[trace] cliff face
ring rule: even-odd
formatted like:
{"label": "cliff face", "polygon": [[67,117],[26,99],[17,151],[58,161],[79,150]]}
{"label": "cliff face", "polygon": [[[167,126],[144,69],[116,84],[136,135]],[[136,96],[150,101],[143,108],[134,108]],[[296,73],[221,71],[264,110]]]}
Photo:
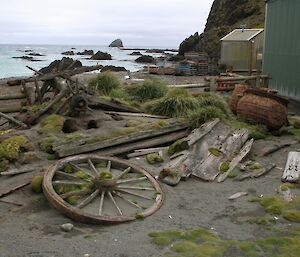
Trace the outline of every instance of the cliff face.
{"label": "cliff face", "polygon": [[261,28],[264,26],[265,8],[264,0],[215,0],[212,6],[206,25],[204,32],[201,34],[196,33],[183,41],[180,46],[179,50],[179,54],[182,55],[187,52],[194,51],[206,52],[215,63],[218,60],[220,55],[220,39],[235,28],[238,28],[242,25],[246,25],[247,28]]}

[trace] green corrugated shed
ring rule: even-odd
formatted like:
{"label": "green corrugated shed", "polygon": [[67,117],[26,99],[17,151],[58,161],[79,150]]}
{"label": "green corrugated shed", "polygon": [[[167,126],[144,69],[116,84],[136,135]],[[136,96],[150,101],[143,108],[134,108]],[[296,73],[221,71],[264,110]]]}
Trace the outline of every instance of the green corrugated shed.
{"label": "green corrugated shed", "polygon": [[263,65],[263,71],[271,76],[270,85],[273,88],[278,90],[281,95],[300,101],[300,0],[267,0],[266,17],[265,38]]}

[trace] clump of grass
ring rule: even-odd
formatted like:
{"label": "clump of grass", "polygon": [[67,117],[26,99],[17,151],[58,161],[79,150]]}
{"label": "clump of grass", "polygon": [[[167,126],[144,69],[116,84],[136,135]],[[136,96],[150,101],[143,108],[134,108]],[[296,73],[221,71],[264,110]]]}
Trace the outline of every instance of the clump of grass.
{"label": "clump of grass", "polygon": [[201,94],[197,97],[199,101],[199,105],[202,107],[205,107],[210,106],[215,107],[221,110],[224,115],[224,116],[228,117],[231,113],[228,105],[224,99],[224,98],[216,94],[207,94],[203,93],[205,94]]}
{"label": "clump of grass", "polygon": [[140,102],[144,102],[148,100],[157,99],[163,97],[167,92],[167,88],[165,84],[165,83],[160,80],[156,79],[150,79],[152,80],[147,80],[141,85],[132,85],[126,88],[126,91],[129,99],[132,100]]}
{"label": "clump of grass", "polygon": [[103,72],[96,77],[90,80],[88,84],[88,87],[93,90],[97,91],[102,95],[110,95],[110,93],[114,90],[118,89],[120,86],[120,82],[118,78],[109,72]]}
{"label": "clump of grass", "polygon": [[206,107],[200,107],[195,110],[190,111],[188,114],[188,120],[190,128],[194,129],[199,127],[205,123],[213,119],[218,118],[222,119],[225,117],[223,112],[218,107],[212,106],[208,106]]}
{"label": "clump of grass", "polygon": [[230,119],[228,122],[232,127],[238,129],[245,128],[249,130],[250,132],[250,133],[249,137],[254,139],[255,140],[265,139],[266,137],[267,132],[265,127],[261,125],[257,125],[248,123],[244,121],[236,119]]}
{"label": "clump of grass", "polygon": [[154,114],[166,116],[171,117],[186,117],[189,111],[196,109],[198,107],[198,103],[197,99],[191,96],[187,96],[182,94],[175,95],[174,92],[170,92],[172,93],[168,94],[164,97],[155,101],[150,102],[145,105],[144,106],[144,110],[147,112]]}

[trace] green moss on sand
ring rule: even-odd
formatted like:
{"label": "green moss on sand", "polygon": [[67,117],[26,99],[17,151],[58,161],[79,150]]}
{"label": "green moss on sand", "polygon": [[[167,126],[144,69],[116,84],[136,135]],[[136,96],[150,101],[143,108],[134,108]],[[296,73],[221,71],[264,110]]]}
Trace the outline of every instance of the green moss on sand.
{"label": "green moss on sand", "polygon": [[220,157],[222,154],[223,153],[216,148],[212,148],[212,147],[208,149],[209,153],[217,157]]}
{"label": "green moss on sand", "polygon": [[228,171],[230,167],[229,162],[223,162],[220,164],[219,171],[222,173],[224,173]]}
{"label": "green moss on sand", "polygon": [[31,190],[35,193],[40,193],[42,192],[42,188],[43,178],[42,176],[36,176],[32,179],[31,184]]}
{"label": "green moss on sand", "polygon": [[177,140],[176,142],[169,146],[168,151],[169,156],[171,156],[175,154],[176,153],[189,149],[189,145],[187,141],[183,139],[179,139],[181,140]]}
{"label": "green moss on sand", "polygon": [[177,231],[153,232],[148,235],[152,238],[152,242],[161,248],[169,249],[164,256],[183,257],[219,257],[232,256],[255,257],[280,257],[289,256],[294,257],[299,256],[300,246],[300,233],[297,231],[284,231],[283,235],[279,234],[278,236],[255,241],[224,240],[210,231],[200,228],[202,229],[191,230],[183,232]]}
{"label": "green moss on sand", "polygon": [[149,164],[154,165],[152,164],[164,162],[164,159],[158,154],[160,153],[151,153],[146,156],[146,160]]}
{"label": "green moss on sand", "polygon": [[281,197],[279,196],[275,196],[277,197],[265,197],[256,199],[264,209],[267,212],[271,214],[278,215],[282,215],[286,220],[294,222],[300,222],[300,198],[299,196],[295,196],[291,202],[288,202]]}
{"label": "green moss on sand", "polygon": [[63,125],[65,120],[63,116],[57,115],[49,115],[42,123],[42,127],[40,128],[39,133],[44,134],[56,134],[62,131]]}
{"label": "green moss on sand", "polygon": [[23,136],[13,136],[1,142],[0,147],[0,159],[6,159],[10,161],[13,161],[18,159],[19,158],[19,154],[22,149],[26,150],[27,149],[31,148],[31,146],[27,138]]}

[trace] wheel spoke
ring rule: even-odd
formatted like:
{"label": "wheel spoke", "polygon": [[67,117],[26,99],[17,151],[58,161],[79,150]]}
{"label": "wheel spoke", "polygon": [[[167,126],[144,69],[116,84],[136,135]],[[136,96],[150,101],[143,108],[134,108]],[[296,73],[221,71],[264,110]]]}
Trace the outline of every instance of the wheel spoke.
{"label": "wheel spoke", "polygon": [[107,172],[110,172],[111,168],[111,161],[108,161],[107,168]]}
{"label": "wheel spoke", "polygon": [[139,178],[134,178],[130,179],[122,180],[117,181],[117,184],[120,184],[132,182],[143,181],[149,179],[146,177],[141,177]]}
{"label": "wheel spoke", "polygon": [[148,200],[152,200],[152,198],[146,196],[136,193],[123,189],[115,189],[118,191],[132,195],[143,198]]}
{"label": "wheel spoke", "polygon": [[121,210],[117,204],[114,198],[111,193],[112,192],[108,192],[108,194],[114,205],[118,211],[121,216],[123,216],[123,214]]}
{"label": "wheel spoke", "polygon": [[129,167],[125,169],[121,174],[117,176],[117,179],[119,179],[131,171],[131,167]]}
{"label": "wheel spoke", "polygon": [[88,170],[81,167],[75,164],[70,162],[69,164],[75,169],[77,170],[81,170],[86,173],[91,177],[94,178],[95,176],[91,174]]}
{"label": "wheel spoke", "polygon": [[103,205],[104,201],[105,191],[102,191],[101,194],[100,202],[99,209],[99,215],[102,216]]}
{"label": "wheel spoke", "polygon": [[55,174],[60,176],[64,176],[63,177],[72,179],[81,180],[89,182],[93,182],[89,179],[84,179],[79,177],[75,175],[60,171],[56,171]]}
{"label": "wheel spoke", "polygon": [[58,181],[54,181],[51,183],[55,186],[56,185],[68,185],[73,186],[71,185],[77,186],[81,186],[90,184],[87,182],[80,182],[72,181],[60,180],[56,180]]}
{"label": "wheel spoke", "polygon": [[97,176],[99,172],[98,171],[92,162],[91,159],[88,159],[88,163],[91,169],[92,169],[96,176]]}
{"label": "wheel spoke", "polygon": [[117,186],[117,188],[122,189],[131,189],[136,190],[151,191],[155,191],[155,190],[154,188],[142,187],[125,186]]}
{"label": "wheel spoke", "polygon": [[99,194],[99,189],[98,189],[95,191],[88,197],[79,204],[76,206],[81,209],[82,208],[84,207],[93,201]]}
{"label": "wheel spoke", "polygon": [[82,196],[93,192],[92,191],[91,189],[82,189],[84,190],[73,191],[62,194],[59,196],[63,199],[65,199],[72,196]]}
{"label": "wheel spoke", "polygon": [[114,191],[112,192],[120,198],[132,205],[140,209],[142,209],[142,207],[135,203],[131,200],[125,198],[124,195],[121,194],[121,193]]}

